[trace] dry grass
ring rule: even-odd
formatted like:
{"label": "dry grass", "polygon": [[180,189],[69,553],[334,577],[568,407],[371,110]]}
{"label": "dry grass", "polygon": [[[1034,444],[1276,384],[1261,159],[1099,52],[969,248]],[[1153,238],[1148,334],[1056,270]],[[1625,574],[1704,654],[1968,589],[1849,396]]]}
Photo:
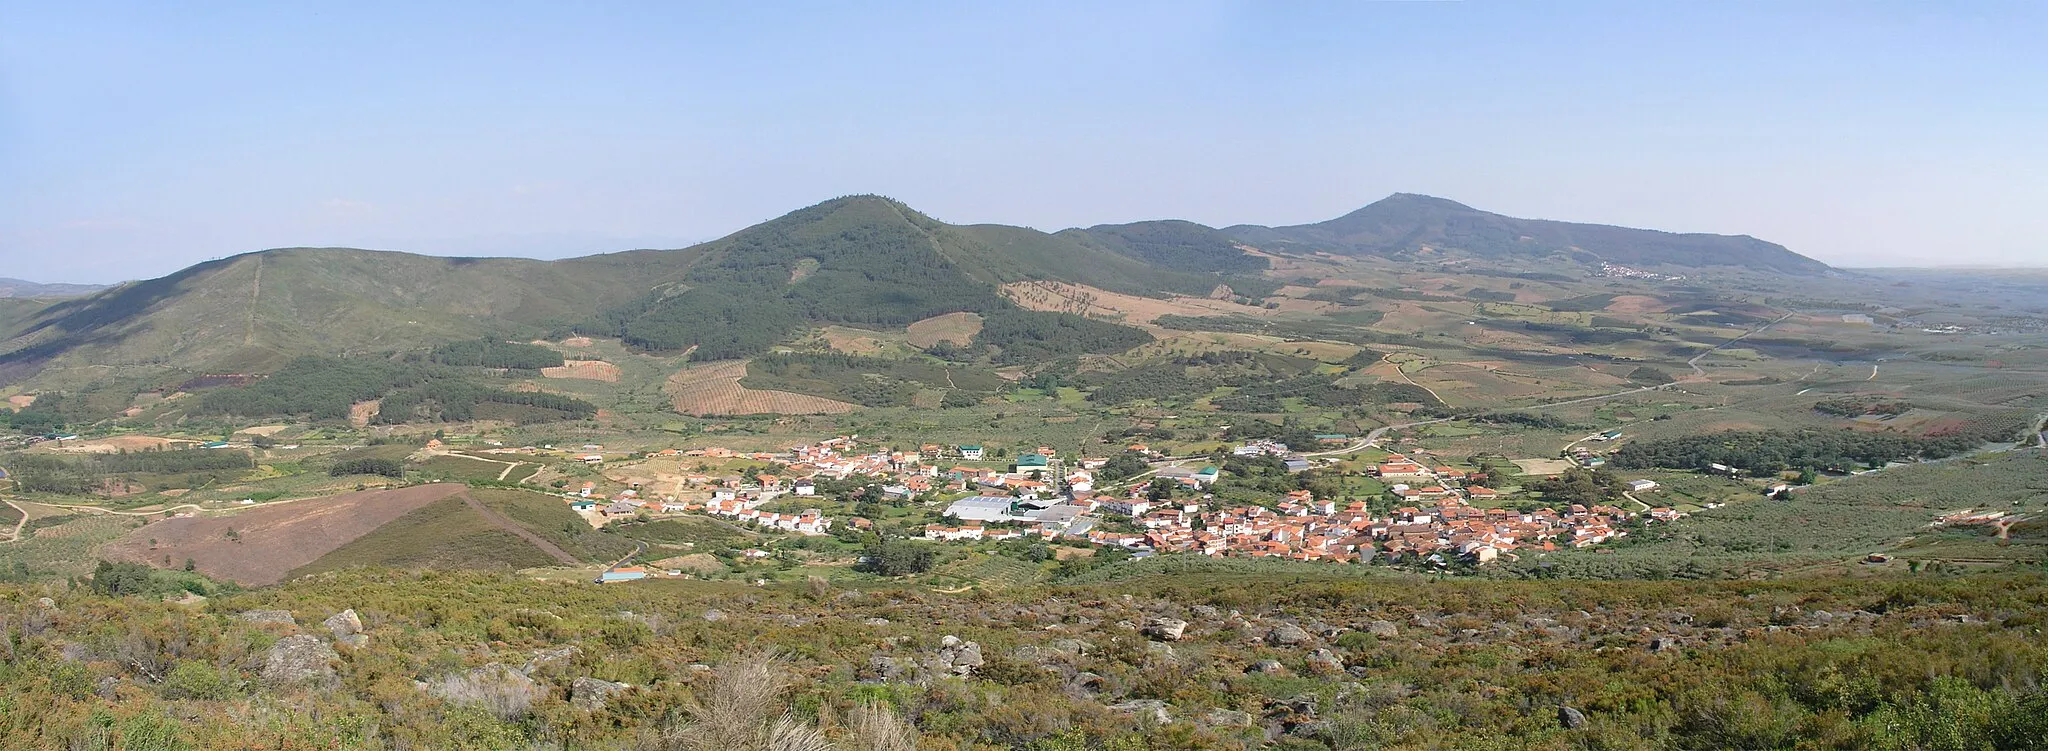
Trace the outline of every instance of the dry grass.
{"label": "dry grass", "polygon": [[746,374],[746,363],[742,361],[726,361],[683,369],[669,378],[665,387],[677,412],[695,416],[761,414],[837,414],[853,411],[858,405],[819,397],[779,391],[750,389],[738,383]]}
{"label": "dry grass", "polygon": [[605,382],[618,382],[621,372],[619,367],[611,363],[600,360],[569,360],[562,366],[545,368],[541,369],[541,375],[546,378],[595,380]]}
{"label": "dry grass", "polygon": [[915,751],[918,742],[913,728],[884,704],[863,704],[854,711],[850,726],[836,744],[820,729],[790,714],[781,698],[795,684],[784,664],[771,653],[753,652],[731,658],[714,670],[711,689],[691,709],[691,720],[670,727],[636,744],[637,751]]}
{"label": "dry grass", "polygon": [[1562,459],[1516,459],[1511,462],[1519,469],[1523,475],[1534,476],[1547,476],[1559,474],[1574,465],[1569,461]]}
{"label": "dry grass", "polygon": [[832,350],[849,354],[862,355],[874,354],[883,351],[886,345],[884,341],[871,333],[845,327],[831,326],[824,329],[821,335],[827,346]]}
{"label": "dry grass", "polygon": [[49,450],[66,453],[112,454],[124,451],[146,451],[163,450],[176,444],[191,445],[196,442],[185,440],[178,440],[149,436],[138,436],[130,435],[74,442],[66,442],[61,446],[54,446]]}
{"label": "dry grass", "polygon": [[910,324],[907,331],[909,343],[921,349],[929,348],[943,341],[962,346],[968,345],[983,327],[983,318],[978,314],[967,312],[959,312],[932,317]]}
{"label": "dry grass", "polygon": [[1671,306],[1653,297],[1641,295],[1619,295],[1604,309],[1609,312],[1629,314],[1662,313],[1670,310]]}
{"label": "dry grass", "polygon": [[37,397],[33,395],[15,395],[7,398],[8,405],[17,410],[25,409],[33,405]]}

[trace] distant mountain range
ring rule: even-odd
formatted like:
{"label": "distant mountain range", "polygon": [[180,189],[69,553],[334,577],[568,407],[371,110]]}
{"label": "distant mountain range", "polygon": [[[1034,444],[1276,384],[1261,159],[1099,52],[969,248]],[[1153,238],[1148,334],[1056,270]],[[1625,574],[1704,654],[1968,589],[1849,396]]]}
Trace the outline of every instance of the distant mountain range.
{"label": "distant mountain range", "polygon": [[106,289],[107,285],[65,284],[61,283],[45,284],[10,278],[0,278],[0,298],[48,298],[81,296]]}
{"label": "distant mountain range", "polygon": [[[1009,225],[947,225],[891,199],[861,195],[827,201],[688,249],[631,251],[555,261],[500,258],[449,258],[338,248],[269,250],[203,263],[162,278],[130,283],[65,300],[11,300],[0,306],[0,386],[48,371],[112,366],[173,377],[182,373],[267,373],[298,354],[388,352],[483,336],[514,338],[583,333],[615,337],[649,350],[674,352],[697,346],[699,358],[745,357],[819,322],[894,329],[936,314],[970,311],[993,317],[989,329],[1025,339],[1053,329],[1019,311],[1001,294],[1000,285],[1025,280],[1067,281],[1130,294],[1265,297],[1281,283],[1265,274],[1271,255],[1326,253],[1344,256],[1467,258],[1666,268],[1738,267],[1789,274],[1822,274],[1828,266],[1750,237],[1672,233],[1504,217],[1433,197],[1399,194],[1328,222],[1286,227],[1240,226],[1218,229],[1183,221],[1150,221],[1047,233]],[[1111,332],[1077,333],[1069,327],[1061,335],[1117,339]]]}

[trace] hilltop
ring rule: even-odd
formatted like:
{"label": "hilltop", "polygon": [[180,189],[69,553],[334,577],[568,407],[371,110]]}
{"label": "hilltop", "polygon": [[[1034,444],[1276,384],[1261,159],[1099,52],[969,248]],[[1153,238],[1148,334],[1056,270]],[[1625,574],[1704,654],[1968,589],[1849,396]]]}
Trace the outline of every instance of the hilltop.
{"label": "hilltop", "polygon": [[1310,224],[1276,227],[1241,225],[1223,231],[1245,242],[1272,249],[1294,249],[1349,255],[1408,257],[1427,251],[1460,251],[1482,258],[1562,259],[1591,265],[1604,261],[1633,267],[1656,266],[1691,268],[1726,266],[1798,275],[1821,274],[1830,268],[1776,244],[1746,236],[1667,232],[1602,225],[1512,218],[1437,197],[1399,193],[1333,220]]}

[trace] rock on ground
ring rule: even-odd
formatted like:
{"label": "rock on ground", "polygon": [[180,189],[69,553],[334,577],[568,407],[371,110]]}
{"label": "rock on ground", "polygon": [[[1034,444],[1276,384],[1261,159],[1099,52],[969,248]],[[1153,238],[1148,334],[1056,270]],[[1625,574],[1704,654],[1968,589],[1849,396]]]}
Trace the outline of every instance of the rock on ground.
{"label": "rock on ground", "polygon": [[587,677],[578,677],[572,681],[570,693],[570,702],[573,707],[587,711],[595,711],[603,709],[611,698],[629,687],[625,684]]}
{"label": "rock on ground", "polygon": [[1292,624],[1281,624],[1268,632],[1266,639],[1268,643],[1278,646],[1295,646],[1308,642],[1311,638],[1308,632],[1299,626]]}
{"label": "rock on ground", "polygon": [[331,631],[336,638],[361,633],[364,629],[364,625],[356,612],[351,608],[337,613],[323,621],[323,625]]}
{"label": "rock on ground", "polygon": [[1184,633],[1189,624],[1184,620],[1166,617],[1159,617],[1146,620],[1142,633],[1151,638],[1162,641],[1177,641],[1183,638]]}
{"label": "rock on ground", "polygon": [[1587,719],[1583,712],[1575,708],[1567,706],[1561,706],[1558,710],[1558,718],[1561,725],[1567,729],[1577,729],[1585,727],[1587,723]]}
{"label": "rock on ground", "polygon": [[267,653],[261,676],[265,683],[275,686],[311,685],[318,686],[332,685],[335,678],[333,663],[339,661],[339,655],[327,644],[316,637],[302,634],[287,637],[278,641]]}

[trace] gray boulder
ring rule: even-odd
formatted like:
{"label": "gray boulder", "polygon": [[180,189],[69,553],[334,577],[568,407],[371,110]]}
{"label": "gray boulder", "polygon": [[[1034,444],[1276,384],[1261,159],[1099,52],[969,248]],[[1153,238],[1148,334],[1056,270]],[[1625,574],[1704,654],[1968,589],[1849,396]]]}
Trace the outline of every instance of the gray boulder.
{"label": "gray boulder", "polygon": [[1212,621],[1221,619],[1224,615],[1219,609],[1208,605],[1195,605],[1189,611],[1196,617],[1204,620],[1208,620]]}
{"label": "gray boulder", "polygon": [[603,709],[611,698],[627,689],[628,685],[589,677],[578,677],[572,681],[570,693],[570,702],[573,707],[586,711],[597,711]]}
{"label": "gray boulder", "polygon": [[368,646],[370,638],[367,634],[357,633],[337,637],[334,643],[353,649],[361,649]]}
{"label": "gray boulder", "polygon": [[1265,638],[1268,643],[1277,646],[1297,646],[1308,642],[1311,637],[1307,631],[1299,626],[1292,624],[1282,624],[1269,631]]}
{"label": "gray boulder", "polygon": [[1147,620],[1143,629],[1143,633],[1150,638],[1161,641],[1178,641],[1182,639],[1185,631],[1189,624],[1187,621],[1168,617],[1158,617]]}
{"label": "gray boulder", "polygon": [[364,625],[356,612],[351,608],[337,613],[322,622],[336,638],[361,633],[364,629]]}
{"label": "gray boulder", "polygon": [[300,634],[278,640],[266,654],[261,677],[266,684],[278,687],[302,686],[327,687],[335,683],[334,663],[339,660],[339,655],[327,644],[314,636]]}
{"label": "gray boulder", "polygon": [[289,610],[275,609],[277,610],[253,610],[242,612],[235,617],[242,621],[257,624],[269,624],[296,625],[295,619]]}
{"label": "gray boulder", "polygon": [[1390,639],[1397,638],[1399,634],[1398,626],[1391,621],[1383,620],[1374,620],[1367,624],[1364,630],[1372,636],[1383,639]]}
{"label": "gray boulder", "polygon": [[1344,666],[1342,662],[1330,649],[1318,649],[1313,651],[1307,656],[1306,663],[1310,672],[1321,675],[1340,673],[1344,671]]}
{"label": "gray boulder", "polygon": [[1279,661],[1271,659],[1265,659],[1255,663],[1249,668],[1247,672],[1271,675],[1285,673],[1285,666]]}
{"label": "gray boulder", "polygon": [[565,646],[539,651],[524,664],[520,671],[530,675],[538,671],[567,665],[582,653],[580,648],[574,645]]}
{"label": "gray boulder", "polygon": [[1587,719],[1581,710],[1568,706],[1560,706],[1558,710],[1558,718],[1560,725],[1567,729],[1580,729],[1587,725]]}
{"label": "gray boulder", "polygon": [[727,616],[722,611],[715,609],[711,609],[704,612],[701,616],[703,620],[710,622],[718,622],[726,620]]}

